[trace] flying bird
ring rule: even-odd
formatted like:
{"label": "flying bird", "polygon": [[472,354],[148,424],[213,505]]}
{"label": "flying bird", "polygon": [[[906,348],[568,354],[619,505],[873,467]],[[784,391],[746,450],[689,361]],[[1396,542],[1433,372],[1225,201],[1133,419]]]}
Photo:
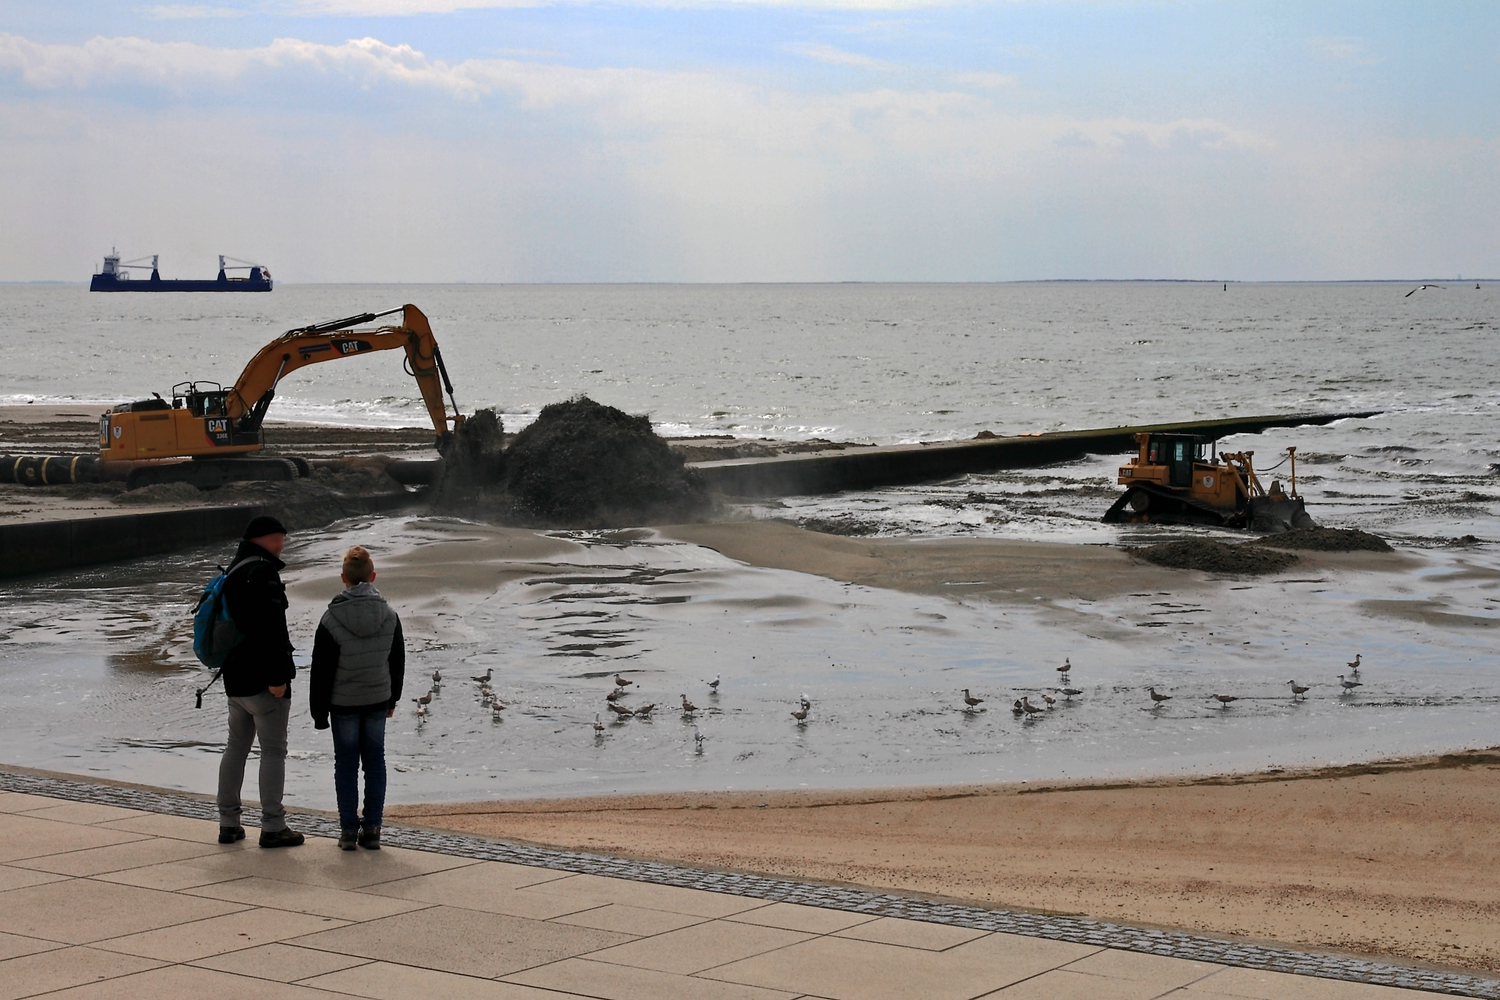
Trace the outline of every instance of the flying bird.
{"label": "flying bird", "polygon": [[1442,289],[1446,290],[1446,286],[1424,283],[1408,292],[1404,297],[1409,297],[1418,291],[1433,288]]}
{"label": "flying bird", "polygon": [[1295,680],[1289,680],[1288,682],[1295,700],[1304,695],[1309,690],[1309,686],[1298,685]]}

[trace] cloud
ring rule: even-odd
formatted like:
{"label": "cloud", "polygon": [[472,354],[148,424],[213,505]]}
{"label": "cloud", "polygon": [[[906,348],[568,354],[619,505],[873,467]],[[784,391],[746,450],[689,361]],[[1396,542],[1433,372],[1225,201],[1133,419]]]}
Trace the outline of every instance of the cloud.
{"label": "cloud", "polygon": [[186,19],[226,18],[243,17],[248,13],[247,9],[204,5],[156,5],[139,8],[147,17],[159,20]]}
{"label": "cloud", "polygon": [[795,44],[787,47],[788,51],[827,64],[879,71],[889,71],[899,68],[897,64],[865,55],[846,51],[824,44]]}
{"label": "cloud", "polygon": [[1018,83],[1018,77],[1014,74],[990,71],[971,71],[951,74],[951,78],[960,85],[990,89],[997,89]]}

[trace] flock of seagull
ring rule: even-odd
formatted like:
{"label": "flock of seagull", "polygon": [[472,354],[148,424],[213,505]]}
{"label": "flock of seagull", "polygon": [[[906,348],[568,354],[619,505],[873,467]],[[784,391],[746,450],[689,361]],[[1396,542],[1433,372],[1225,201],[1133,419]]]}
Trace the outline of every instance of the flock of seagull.
{"label": "flock of seagull", "polygon": [[[613,677],[614,687],[606,696],[606,707],[614,714],[616,723],[631,718],[649,718],[658,706],[654,701],[631,708],[623,703],[635,681],[617,672]],[[500,721],[506,708],[490,685],[495,670],[489,667],[484,674],[470,677],[479,687],[479,702],[490,711],[495,721]],[[1058,700],[1053,694],[1041,693],[1044,705],[1033,705],[1029,693],[1012,702],[1012,711],[1015,716],[1030,719],[1053,708]],[[430,703],[441,691],[443,678],[440,670],[433,670],[429,692],[412,700],[419,724],[428,716]],[[1056,669],[1061,686],[1051,690],[1068,702],[1085,692],[1071,685],[1071,660],[1069,656]],[[1347,663],[1348,673],[1338,675],[1343,695],[1350,695],[1363,684],[1359,681],[1362,653]],[[789,713],[799,727],[805,726],[810,718],[812,703],[805,691],[798,700],[798,707]],[[962,688],[964,713],[979,712],[986,699],[974,695],[969,688]],[[680,696],[682,718],[693,721],[701,710],[683,692]],[[1148,686],[1147,691],[1153,711],[1175,697]],[[1302,700],[1310,689],[1293,679],[1288,681],[1293,701]],[[592,725],[596,739],[602,739],[608,731],[600,713],[596,713]],[[705,681],[711,699],[717,700],[722,677],[717,673],[711,681]],[[1240,696],[1214,693],[1207,698],[1217,701],[1225,709]],[[706,738],[694,721],[693,736],[697,752],[702,754]]]}
{"label": "flock of seagull", "polygon": [[[1031,703],[1027,694],[1012,702],[1012,713],[1018,717],[1031,718],[1052,708],[1057,700],[1053,695],[1042,693],[1041,697],[1046,704],[1039,706]],[[1362,654],[1356,653],[1355,658],[1347,663],[1348,673],[1337,675],[1344,695],[1351,694],[1364,684],[1359,680]],[[1066,658],[1056,669],[1063,686],[1051,689],[1068,701],[1085,692],[1070,685],[1071,666],[1070,658]],[[1158,692],[1154,686],[1148,686],[1147,691],[1153,711],[1172,699],[1174,695]],[[964,713],[978,710],[984,699],[974,696],[968,688],[963,688]],[[1302,700],[1310,688],[1292,679],[1287,682],[1290,688],[1293,700]],[[1240,696],[1214,693],[1208,696],[1208,700],[1215,700],[1225,709]]]}

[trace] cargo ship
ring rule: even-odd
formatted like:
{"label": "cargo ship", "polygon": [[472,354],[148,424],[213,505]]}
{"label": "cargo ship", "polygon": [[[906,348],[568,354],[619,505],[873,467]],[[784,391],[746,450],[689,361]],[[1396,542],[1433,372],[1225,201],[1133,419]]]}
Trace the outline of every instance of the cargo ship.
{"label": "cargo ship", "polygon": [[[132,269],[145,270],[145,257],[122,262],[116,249],[104,257],[102,271],[93,275],[90,285],[90,292],[269,292],[274,288],[269,270],[263,266],[219,255],[219,268],[217,278],[210,280],[179,279],[165,280],[160,277],[158,267],[158,254],[150,257],[150,279],[133,279],[130,273]],[[247,276],[230,276],[228,271],[248,271]]]}

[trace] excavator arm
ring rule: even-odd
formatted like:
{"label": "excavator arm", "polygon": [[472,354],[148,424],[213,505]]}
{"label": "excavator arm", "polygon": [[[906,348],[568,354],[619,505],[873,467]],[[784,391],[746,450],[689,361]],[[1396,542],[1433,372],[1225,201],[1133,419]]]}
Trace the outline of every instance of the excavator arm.
{"label": "excavator arm", "polygon": [[[237,431],[251,434],[260,428],[281,380],[293,371],[311,365],[374,351],[402,349],[406,352],[406,370],[416,379],[437,436],[438,451],[445,453],[453,431],[463,422],[441,354],[426,317],[415,305],[407,304],[400,309],[377,314],[368,313],[292,330],[263,347],[245,368],[225,399],[225,415],[236,423]],[[400,312],[400,323],[361,331],[354,327]],[[450,417],[443,392],[454,411]]]}

